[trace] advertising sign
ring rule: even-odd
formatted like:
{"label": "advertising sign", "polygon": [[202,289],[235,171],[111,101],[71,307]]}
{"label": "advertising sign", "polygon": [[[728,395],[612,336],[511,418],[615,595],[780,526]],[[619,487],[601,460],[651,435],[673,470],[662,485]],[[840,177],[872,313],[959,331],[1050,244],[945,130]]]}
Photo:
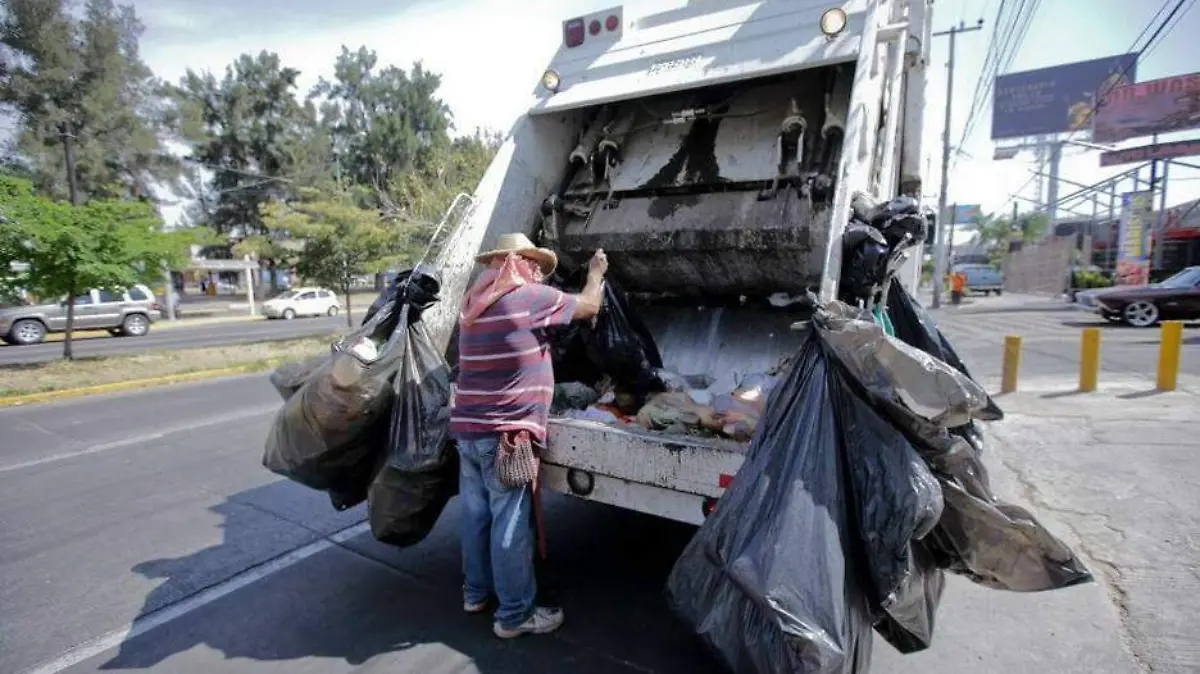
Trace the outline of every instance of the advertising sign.
{"label": "advertising sign", "polygon": [[1149,281],[1149,261],[1148,230],[1152,208],[1153,192],[1149,191],[1128,192],[1122,195],[1122,207],[1119,231],[1115,285],[1146,285]]}
{"label": "advertising sign", "polygon": [[1097,92],[1103,93],[1114,86],[1136,81],[1137,54],[1125,54],[1105,58],[998,76],[995,80],[991,139],[998,139],[1061,133],[1091,128],[1091,114]]}
{"label": "advertising sign", "polygon": [[1147,161],[1155,159],[1168,159],[1187,156],[1200,155],[1200,140],[1189,140],[1158,144],[1105,152],[1100,153],[1100,165],[1103,167]]}
{"label": "advertising sign", "polygon": [[968,224],[973,222],[973,219],[982,215],[981,205],[973,205],[955,204],[952,224]]}
{"label": "advertising sign", "polygon": [[1200,72],[1114,87],[1104,94],[1093,117],[1093,138],[1095,142],[1111,143],[1141,136],[1187,130],[1200,127]]}

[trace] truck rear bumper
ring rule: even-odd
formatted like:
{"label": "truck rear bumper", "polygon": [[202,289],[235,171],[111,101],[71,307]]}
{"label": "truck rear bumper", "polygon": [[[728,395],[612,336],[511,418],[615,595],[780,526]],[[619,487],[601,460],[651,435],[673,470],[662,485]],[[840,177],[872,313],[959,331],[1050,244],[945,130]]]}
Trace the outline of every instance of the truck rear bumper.
{"label": "truck rear bumper", "polygon": [[703,496],[621,479],[563,466],[543,463],[540,470],[539,481],[544,487],[560,493],[693,525],[702,525],[716,498]]}
{"label": "truck rear bumper", "polygon": [[744,461],[746,446],[732,441],[655,433],[635,428],[619,428],[588,421],[552,419],[549,426],[549,439],[542,463],[542,484],[558,492],[696,525],[703,522],[707,505],[710,509]]}

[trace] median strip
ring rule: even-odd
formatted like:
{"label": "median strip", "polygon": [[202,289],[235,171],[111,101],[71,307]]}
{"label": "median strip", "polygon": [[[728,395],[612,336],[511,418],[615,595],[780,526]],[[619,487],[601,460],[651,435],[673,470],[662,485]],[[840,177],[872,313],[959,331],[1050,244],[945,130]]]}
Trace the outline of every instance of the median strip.
{"label": "median strip", "polygon": [[31,404],[67,398],[137,389],[265,371],[287,361],[303,359],[328,351],[331,336],[320,336],[301,339],[175,350],[148,351],[138,355],[80,359],[46,363],[9,365],[0,370],[0,407]]}

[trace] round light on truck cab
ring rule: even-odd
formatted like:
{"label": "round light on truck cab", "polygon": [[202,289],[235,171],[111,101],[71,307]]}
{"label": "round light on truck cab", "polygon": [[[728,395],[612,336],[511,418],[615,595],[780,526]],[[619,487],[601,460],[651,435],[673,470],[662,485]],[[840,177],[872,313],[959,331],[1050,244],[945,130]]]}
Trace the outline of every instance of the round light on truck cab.
{"label": "round light on truck cab", "polygon": [[541,79],[542,86],[552,93],[557,92],[561,84],[561,79],[558,73],[553,70],[546,70]]}
{"label": "round light on truck cab", "polygon": [[845,30],[848,20],[846,13],[842,8],[832,8],[825,11],[820,18],[820,27],[822,32],[828,37],[835,37]]}

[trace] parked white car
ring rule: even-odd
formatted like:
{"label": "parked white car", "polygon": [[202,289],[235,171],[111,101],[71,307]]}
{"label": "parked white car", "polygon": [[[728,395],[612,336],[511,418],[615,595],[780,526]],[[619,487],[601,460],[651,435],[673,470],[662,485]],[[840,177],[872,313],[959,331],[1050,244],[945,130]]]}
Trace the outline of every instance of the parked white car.
{"label": "parked white car", "polygon": [[263,313],[268,318],[275,319],[279,318],[289,320],[302,316],[319,316],[323,315],[334,316],[340,312],[341,306],[336,294],[332,291],[324,288],[308,287],[304,287],[296,289],[289,290],[263,303]]}

